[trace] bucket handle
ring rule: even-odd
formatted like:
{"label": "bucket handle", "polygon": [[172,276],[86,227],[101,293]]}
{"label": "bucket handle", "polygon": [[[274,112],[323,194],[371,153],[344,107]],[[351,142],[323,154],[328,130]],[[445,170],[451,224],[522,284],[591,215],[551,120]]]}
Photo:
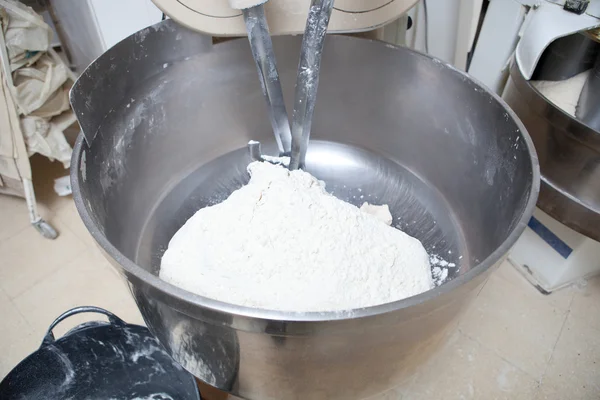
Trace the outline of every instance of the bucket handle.
{"label": "bucket handle", "polygon": [[61,322],[71,316],[82,313],[97,313],[105,315],[108,319],[111,324],[125,327],[126,323],[115,315],[108,311],[104,309],[98,307],[92,306],[80,306],[69,310],[63,313],[53,321],[49,327],[45,336],[42,342],[42,347],[50,344],[55,341],[55,337],[53,333],[53,329]]}

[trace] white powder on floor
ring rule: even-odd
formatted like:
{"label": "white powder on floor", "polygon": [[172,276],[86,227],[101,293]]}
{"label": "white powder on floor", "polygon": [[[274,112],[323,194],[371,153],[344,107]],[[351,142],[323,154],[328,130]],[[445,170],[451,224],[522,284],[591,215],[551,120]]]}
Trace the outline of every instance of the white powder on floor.
{"label": "white powder on floor", "polygon": [[387,303],[415,295],[434,287],[428,255],[420,242],[397,229],[388,226],[374,216],[327,193],[323,183],[304,171],[289,171],[283,167],[255,161],[247,167],[252,177],[247,185],[232,193],[228,199],[217,205],[200,209],[172,238],[161,262],[160,278],[189,291],[228,303],[265,309],[302,312],[313,311],[341,311]]}

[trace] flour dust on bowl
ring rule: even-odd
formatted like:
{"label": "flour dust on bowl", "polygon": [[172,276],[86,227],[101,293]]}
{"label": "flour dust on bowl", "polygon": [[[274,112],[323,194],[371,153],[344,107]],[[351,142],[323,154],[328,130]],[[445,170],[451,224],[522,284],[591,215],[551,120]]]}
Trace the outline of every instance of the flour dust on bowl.
{"label": "flour dust on bowl", "polygon": [[[364,202],[389,205],[394,225],[421,241],[438,268],[446,267],[442,284],[422,294],[386,304],[340,312],[297,312],[270,310],[235,305],[196,295],[161,280],[158,276],[161,258],[175,232],[200,208],[219,203],[247,182],[250,158],[245,147],[250,139],[261,141],[264,154],[277,155],[250,49],[245,39],[213,45],[208,38],[165,21],[125,39],[95,61],[74,86],[70,97],[83,131],[75,147],[71,170],[75,202],[86,225],[111,262],[123,270],[147,325],[174,358],[198,378],[218,388],[244,398],[256,400],[290,398],[331,399],[366,398],[404,381],[455,325],[457,314],[520,235],[531,215],[539,189],[539,166],[529,137],[510,109],[497,97],[464,74],[439,61],[413,51],[366,40],[332,35],[327,39],[306,170],[326,183],[328,192],[359,207]],[[300,38],[275,37],[274,46],[288,110],[292,101]]]}

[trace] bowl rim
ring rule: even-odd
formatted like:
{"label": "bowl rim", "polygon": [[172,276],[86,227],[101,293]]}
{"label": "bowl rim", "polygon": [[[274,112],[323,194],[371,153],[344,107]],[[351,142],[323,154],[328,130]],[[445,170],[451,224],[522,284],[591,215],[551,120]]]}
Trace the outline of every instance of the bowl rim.
{"label": "bowl rim", "polygon": [[[522,213],[512,230],[499,247],[465,273],[437,287],[417,295],[389,303],[344,311],[298,312],[262,309],[232,304],[195,294],[162,280],[158,276],[139,266],[120,252],[103,234],[92,218],[82,196],[79,174],[83,151],[87,145],[80,131],[73,149],[73,156],[71,162],[71,179],[74,202],[84,224],[97,243],[107,255],[124,269],[129,280],[141,281],[168,298],[168,305],[187,315],[197,314],[189,311],[199,308],[213,313],[210,319],[214,319],[214,312],[230,316],[243,317],[267,322],[272,321],[293,323],[342,321],[375,316],[412,307],[427,302],[432,299],[451,292],[488,270],[504,257],[524,231],[535,208],[540,188],[540,170],[537,154],[532,140],[523,123],[502,98],[473,77],[440,59],[416,50],[368,39],[339,36],[334,36],[328,40],[353,40],[368,41],[375,45],[394,51],[400,49],[425,58],[429,61],[440,64],[473,83],[480,89],[492,97],[514,121],[527,147],[531,165],[531,184],[527,201]],[[233,41],[228,41],[215,46],[225,46]]]}

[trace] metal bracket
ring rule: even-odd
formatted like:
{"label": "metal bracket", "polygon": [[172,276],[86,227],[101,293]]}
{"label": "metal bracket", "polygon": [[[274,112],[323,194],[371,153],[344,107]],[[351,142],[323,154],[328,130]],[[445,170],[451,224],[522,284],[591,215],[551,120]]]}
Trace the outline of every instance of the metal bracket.
{"label": "metal bracket", "polygon": [[590,0],[566,0],[564,5],[563,8],[565,11],[568,11],[576,14],[579,15],[583,14],[586,10],[590,2]]}
{"label": "metal bracket", "polygon": [[541,2],[538,7],[532,7],[526,17],[521,34],[521,38],[516,50],[516,57],[517,63],[525,79],[529,80],[532,76],[539,60],[542,54],[549,44],[557,39],[577,32],[591,29],[600,26],[600,19],[586,14],[578,15],[563,9],[563,6],[548,2]]}

